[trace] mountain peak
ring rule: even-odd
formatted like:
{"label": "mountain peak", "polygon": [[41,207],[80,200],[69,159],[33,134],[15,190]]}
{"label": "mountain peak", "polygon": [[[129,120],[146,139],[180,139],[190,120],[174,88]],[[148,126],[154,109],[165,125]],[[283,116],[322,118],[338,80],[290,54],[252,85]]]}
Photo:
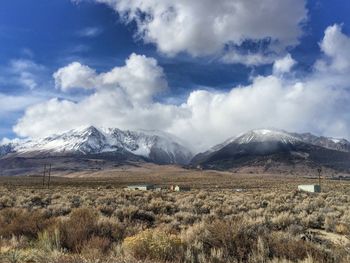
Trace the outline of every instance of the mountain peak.
{"label": "mountain peak", "polygon": [[289,143],[292,144],[300,140],[294,136],[284,131],[275,129],[256,129],[240,135],[231,141],[239,144],[243,144],[255,142],[266,142],[270,141],[281,142],[287,144]]}
{"label": "mountain peak", "polygon": [[198,154],[193,158],[191,163],[195,166],[200,165],[205,168],[216,169],[240,169],[244,167],[260,167],[264,171],[271,169],[282,169],[290,170],[296,167],[308,167],[312,170],[314,167],[325,166],[338,170],[343,170],[350,169],[349,161],[350,155],[350,143],[345,140],[335,140],[334,138],[320,137],[307,133],[302,134],[294,133],[290,133],[282,130],[270,129],[255,129],[247,132],[224,142],[212,148],[206,152]]}
{"label": "mountain peak", "polygon": [[10,153],[23,154],[30,154],[35,152],[37,154],[72,155],[81,154],[79,155],[118,153],[138,156],[159,163],[175,163],[184,164],[188,162],[192,156],[191,151],[184,147],[182,143],[174,138],[170,135],[165,133],[154,131],[125,131],[115,128],[97,128],[94,126],[88,126],[75,129],[59,134],[54,135],[44,138],[31,139],[15,142],[11,144],[0,146],[0,157]]}

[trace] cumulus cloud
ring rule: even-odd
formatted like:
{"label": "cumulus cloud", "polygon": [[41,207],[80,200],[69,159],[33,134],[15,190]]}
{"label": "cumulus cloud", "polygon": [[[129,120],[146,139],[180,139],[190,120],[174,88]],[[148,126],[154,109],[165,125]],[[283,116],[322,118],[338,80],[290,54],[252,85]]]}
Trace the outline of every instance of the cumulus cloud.
{"label": "cumulus cloud", "polygon": [[125,67],[117,67],[108,72],[98,76],[98,82],[103,86],[120,86],[133,101],[142,102],[147,102],[151,101],[152,97],[158,93],[165,91],[168,87],[167,81],[162,68],[160,67],[155,59],[140,55],[132,54],[126,61]]}
{"label": "cumulus cloud", "polygon": [[78,62],[74,62],[65,67],[62,68],[53,74],[56,86],[64,91],[76,88],[91,89],[106,89],[120,88],[135,102],[141,103],[150,101],[154,95],[167,89],[167,82],[162,68],[160,67],[155,59],[140,55],[135,54],[131,54],[129,58],[125,61],[125,66],[113,68],[111,71],[105,73],[97,74],[96,71],[85,65],[83,65]]}
{"label": "cumulus cloud", "polygon": [[[296,45],[302,33],[301,24],[307,17],[307,11],[305,7],[305,0],[262,0],[190,0],[164,0],[160,1],[154,0],[94,0],[97,2],[107,4],[117,12],[125,23],[135,21],[137,25],[137,37],[142,39],[147,43],[154,43],[160,52],[171,56],[183,52],[196,56],[215,55],[223,53],[226,46],[239,46],[246,41],[258,42],[262,41],[269,42],[268,49],[278,53],[283,51],[286,47]],[[246,63],[245,59],[235,57],[230,60],[226,57],[226,61]],[[255,61],[262,63],[261,59],[253,58],[251,54],[246,62],[251,63]]]}
{"label": "cumulus cloud", "polygon": [[276,60],[273,65],[273,70],[274,74],[281,74],[290,72],[290,71],[295,64],[296,66],[296,61],[292,58],[290,54],[288,54],[284,57]]}
{"label": "cumulus cloud", "polygon": [[62,68],[61,68],[53,74],[55,82],[55,86],[63,90],[63,91],[67,91],[73,88],[79,88],[92,89],[96,86],[95,79],[97,75],[95,71],[89,67],[81,64],[78,62],[74,62]]}
{"label": "cumulus cloud", "polygon": [[327,57],[317,62],[317,66],[319,70],[330,70],[339,72],[343,72],[350,71],[350,41],[349,37],[342,33],[341,26],[336,24],[332,26],[329,26],[325,31],[325,35],[323,39],[320,44],[321,49]]}
{"label": "cumulus cloud", "polygon": [[[349,93],[350,81],[348,77],[350,70],[346,71],[344,67],[335,75],[333,69],[338,57],[338,52],[328,53],[320,45],[325,56],[316,63],[314,71],[301,79],[286,78],[283,74],[273,74],[269,76],[256,76],[249,85],[233,87],[230,91],[226,92],[199,90],[194,90],[182,104],[178,105],[158,102],[151,97],[157,89],[151,88],[161,81],[165,81],[163,72],[155,60],[141,56],[133,55],[128,59],[125,66],[116,68],[106,73],[97,74],[94,70],[90,69],[94,73],[92,79],[101,85],[94,88],[93,94],[78,102],[54,99],[29,107],[24,115],[13,129],[21,136],[43,136],[80,126],[93,125],[118,127],[124,129],[158,129],[170,132],[185,140],[199,151],[203,150],[230,137],[254,128],[273,127],[290,131],[304,132],[308,131],[329,136],[344,137],[350,139],[350,98]],[[287,56],[274,66],[280,72],[290,72],[293,63],[291,57]],[[142,91],[145,87],[150,88],[143,97],[149,98],[139,103],[138,93]],[[347,44],[350,38],[340,33],[345,40],[341,42]],[[329,37],[327,29],[324,38],[321,43],[326,42]],[[339,53],[343,52],[340,44]],[[323,64],[322,70],[317,66]],[[325,67],[329,67],[328,72]]]}

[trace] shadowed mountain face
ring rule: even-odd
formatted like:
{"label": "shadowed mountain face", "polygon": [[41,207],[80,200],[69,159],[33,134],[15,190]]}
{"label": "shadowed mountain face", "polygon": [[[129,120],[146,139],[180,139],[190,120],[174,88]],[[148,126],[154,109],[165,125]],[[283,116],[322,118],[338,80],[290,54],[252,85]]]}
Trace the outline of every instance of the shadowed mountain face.
{"label": "shadowed mountain face", "polygon": [[152,162],[158,164],[186,164],[191,160],[192,156],[191,151],[184,147],[177,138],[166,133],[155,131],[124,131],[114,128],[100,129],[92,127],[74,130],[64,133],[43,138],[28,140],[17,140],[6,144],[0,145],[0,168],[3,174],[17,174],[26,173],[31,170],[36,171],[38,167],[42,167],[44,163],[54,163],[54,169],[63,170],[65,169],[75,171],[87,169],[103,169],[133,162]]}
{"label": "shadowed mountain face", "polygon": [[191,164],[194,166],[200,166],[207,169],[215,169],[224,170],[228,169],[239,170],[243,168],[250,167],[260,168],[264,172],[280,170],[288,171],[293,171],[293,169],[299,169],[299,171],[324,167],[337,171],[341,171],[346,172],[350,170],[350,163],[349,142],[345,140],[337,140],[332,138],[320,137],[308,134],[295,134],[274,130],[254,130],[227,141],[222,144],[216,146],[206,152],[198,154],[192,159]]}

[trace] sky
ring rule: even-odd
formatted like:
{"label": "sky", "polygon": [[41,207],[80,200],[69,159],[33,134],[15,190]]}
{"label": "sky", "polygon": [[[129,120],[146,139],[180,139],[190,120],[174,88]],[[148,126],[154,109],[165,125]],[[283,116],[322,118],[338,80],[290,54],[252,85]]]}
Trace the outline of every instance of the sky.
{"label": "sky", "polygon": [[296,132],[311,132],[315,134],[350,139],[350,16],[350,2],[346,0],[191,0],[162,0],[2,0],[0,4],[0,141],[20,137],[42,137],[90,125],[134,130],[139,129],[156,129],[172,133],[194,147],[194,151],[200,151],[250,129],[273,128]]}

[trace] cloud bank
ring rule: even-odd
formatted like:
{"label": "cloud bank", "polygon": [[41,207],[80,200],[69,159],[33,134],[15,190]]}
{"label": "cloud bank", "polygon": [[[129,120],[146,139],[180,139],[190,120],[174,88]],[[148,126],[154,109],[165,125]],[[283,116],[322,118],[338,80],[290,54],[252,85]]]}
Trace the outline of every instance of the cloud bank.
{"label": "cloud bank", "polygon": [[134,54],[127,59],[124,66],[115,68],[108,72],[99,73],[85,65],[74,63],[58,70],[54,75],[57,88],[67,92],[72,89],[81,88],[90,89],[93,93],[79,102],[54,99],[29,107],[13,129],[18,135],[35,137],[43,136],[73,128],[90,125],[116,127],[124,129],[157,129],[167,131],[176,135],[195,147],[197,151],[203,150],[230,137],[254,128],[273,127],[290,131],[309,131],[319,134],[350,138],[350,98],[349,94],[350,82],[348,76],[350,72],[350,60],[345,59],[349,54],[350,38],[342,33],[340,26],[335,25],[326,29],[324,39],[319,43],[323,56],[316,62],[313,72],[301,79],[295,79],[292,74],[283,74],[290,72],[295,62],[289,54],[274,64],[274,74],[267,76],[258,76],[252,79],[251,85],[233,87],[229,92],[194,90],[180,106],[157,101],[156,94],[168,88],[164,72],[154,59]]}
{"label": "cloud bank", "polygon": [[[302,33],[302,24],[307,18],[307,11],[305,7],[305,0],[249,0],[175,0],[95,0],[96,2],[106,4],[114,9],[120,16],[123,23],[137,22],[137,32],[136,36],[145,42],[155,44],[159,51],[170,56],[185,52],[193,56],[200,56],[224,54],[225,62],[250,64],[256,64],[270,63],[270,59],[258,57],[265,56],[267,51],[277,53],[283,52],[287,47],[296,45]],[[241,44],[248,41],[255,44],[264,43],[260,50],[253,50],[248,54],[243,54],[239,52]],[[229,56],[224,52],[227,47],[232,47]]]}

